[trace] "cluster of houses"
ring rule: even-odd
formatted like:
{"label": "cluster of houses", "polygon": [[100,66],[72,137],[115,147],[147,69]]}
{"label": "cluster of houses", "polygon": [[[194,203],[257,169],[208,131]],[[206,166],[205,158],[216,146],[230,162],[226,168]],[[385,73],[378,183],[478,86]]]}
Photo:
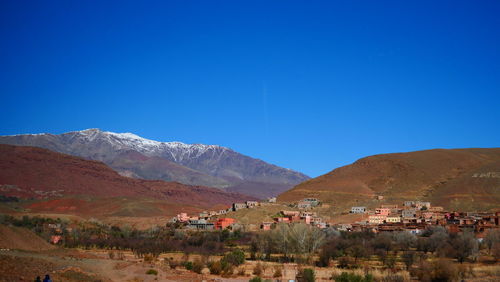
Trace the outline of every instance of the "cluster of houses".
{"label": "cluster of houses", "polygon": [[[190,216],[186,213],[181,213],[171,219],[171,223],[184,223],[187,229],[202,230],[224,229],[233,226],[236,222],[236,220],[232,218],[226,217],[228,213],[244,209],[256,208],[255,207],[269,204],[276,203],[276,197],[271,197],[264,202],[252,201],[248,201],[237,203],[233,203],[229,208],[216,211],[204,211],[196,215]],[[269,230],[273,224],[280,222],[304,222],[324,229],[327,225],[313,212],[303,211],[304,212],[294,211],[282,211],[280,217],[276,217],[273,222],[263,222],[260,229]],[[317,198],[305,198],[297,203],[297,208],[304,210],[309,210],[321,204]]]}
{"label": "cluster of houses", "polygon": [[[230,207],[226,209],[222,209],[218,211],[204,211],[198,214],[199,215],[190,216],[186,213],[181,213],[171,219],[171,222],[176,223],[182,223],[186,224],[186,228],[190,229],[203,230],[224,229],[232,226],[236,221],[235,219],[226,217],[221,217],[226,215],[231,212],[243,209],[253,208],[259,206],[263,204],[256,201],[248,201],[244,202],[238,203],[233,203]],[[273,197],[274,198],[268,198],[267,203],[275,203],[277,198]],[[216,221],[215,219],[216,217],[220,217]]]}
{"label": "cluster of houses", "polygon": [[316,215],[318,214],[309,210],[320,205],[320,201],[315,198],[306,198],[296,203],[296,207],[303,211],[281,211],[278,216],[274,217],[272,222],[262,222],[260,226],[261,230],[270,230],[275,225],[279,223],[303,223],[321,228],[325,228],[329,225],[320,217]]}
{"label": "cluster of houses", "polygon": [[352,207],[350,212],[356,214],[363,214],[363,220],[352,224],[341,224],[336,226],[337,229],[348,231],[357,231],[369,229],[376,232],[383,231],[408,231],[415,234],[422,232],[428,225],[438,225],[443,226],[451,232],[456,232],[468,230],[473,231],[480,237],[489,229],[496,228],[500,228],[499,221],[500,212],[492,213],[478,213],[450,212],[444,211],[443,207],[431,206],[431,202],[413,201],[405,201],[402,207],[395,205],[382,205],[374,210],[369,210],[365,207],[360,206]]}
{"label": "cluster of houses", "polygon": [[388,204],[382,205],[374,210],[370,210],[362,206],[352,207],[350,213],[357,214],[362,214],[362,220],[351,224],[338,224],[334,225],[324,221],[321,217],[317,216],[316,212],[310,211],[311,208],[319,205],[319,200],[311,198],[300,201],[297,205],[303,211],[281,211],[279,216],[273,218],[274,222],[263,222],[260,229],[269,230],[275,225],[280,222],[289,223],[296,223],[300,222],[321,228],[329,227],[343,231],[360,231],[369,230],[374,232],[395,231],[407,231],[414,234],[418,234],[431,225],[439,225],[445,227],[450,232],[461,232],[467,230],[474,231],[479,238],[485,235],[489,229],[500,228],[500,212],[492,213],[482,213],[448,212],[444,211],[443,207],[435,206],[431,206],[431,202],[419,201],[405,201],[401,207],[394,204]]}
{"label": "cluster of houses", "polygon": [[[262,222],[259,228],[263,230],[271,230],[277,223],[303,223],[320,228],[330,227],[342,231],[359,231],[368,230],[376,232],[391,231],[406,231],[416,234],[421,232],[431,225],[438,225],[443,226],[451,232],[457,232],[467,230],[474,231],[479,237],[488,230],[494,228],[500,228],[499,220],[500,212],[494,213],[469,213],[447,212],[442,207],[432,206],[430,202],[420,201],[406,201],[400,206],[393,204],[383,204],[372,211],[363,206],[356,206],[351,208],[350,213],[355,214],[360,214],[362,220],[348,224],[330,224],[317,215],[313,208],[320,206],[321,202],[315,198],[305,198],[291,206],[300,210],[283,210],[270,221]],[[254,201],[248,201],[240,203],[233,203],[231,207],[217,211],[203,212],[195,216],[189,216],[185,213],[181,213],[172,219],[172,222],[184,223],[187,229],[208,230],[231,228],[238,228],[235,218],[226,217],[228,213],[243,209],[247,209],[276,202],[276,198],[270,198],[266,201],[261,203]],[[257,230],[259,226],[252,225],[251,230]],[[382,196],[379,196],[378,200],[383,200]]]}
{"label": "cluster of houses", "polygon": [[280,212],[279,216],[274,217],[272,222],[263,222],[261,225],[261,229],[268,230],[272,229],[273,225],[280,223],[303,223],[320,228],[326,228],[328,225],[321,217],[317,216],[317,212],[307,211],[287,211],[285,210]]}
{"label": "cluster of houses", "polygon": [[368,214],[367,223],[376,225],[386,223],[418,223],[423,220],[429,222],[436,219],[441,216],[440,212],[444,211],[442,207],[431,207],[431,202],[413,201],[405,201],[402,208],[401,206],[389,204],[383,205],[373,211],[369,211],[366,207],[360,206],[352,207],[350,212],[356,214]]}

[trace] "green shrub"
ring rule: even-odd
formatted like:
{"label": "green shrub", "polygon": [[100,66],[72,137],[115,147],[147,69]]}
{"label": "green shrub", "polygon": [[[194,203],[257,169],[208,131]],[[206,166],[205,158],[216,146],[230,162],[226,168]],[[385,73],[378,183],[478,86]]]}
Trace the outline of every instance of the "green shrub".
{"label": "green shrub", "polygon": [[157,270],[151,269],[150,269],[146,271],[146,274],[151,275],[157,275],[158,274]]}
{"label": "green shrub", "polygon": [[262,266],[260,263],[257,263],[254,268],[253,270],[253,274],[259,276],[261,275],[263,271]]}
{"label": "green shrub", "polygon": [[187,270],[192,270],[193,268],[193,263],[190,261],[186,261],[188,262],[184,262],[183,265]]}
{"label": "green shrub", "polygon": [[237,250],[233,250],[233,251],[225,255],[222,259],[223,260],[226,262],[235,266],[238,266],[244,263],[245,261],[245,255],[243,251],[238,249]]}
{"label": "green shrub", "polygon": [[373,282],[374,280],[372,275],[371,274],[367,274],[363,277],[362,275],[357,275],[353,273],[342,272],[341,275],[335,276],[334,276],[331,278],[337,282]]}
{"label": "green shrub", "polygon": [[222,276],[224,277],[228,277],[232,275],[233,275],[234,271],[234,266],[232,264],[228,263],[225,261],[221,259],[220,264],[221,262],[222,270]]}
{"label": "green shrub", "polygon": [[262,279],[261,278],[257,276],[258,277],[253,277],[253,278],[248,281],[250,282],[262,282]]}
{"label": "green shrub", "polygon": [[197,260],[193,263],[192,267],[192,271],[196,273],[201,274],[202,271],[204,267],[204,264],[199,260]]}
{"label": "green shrub", "polygon": [[314,282],[315,280],[315,274],[313,269],[307,268],[305,269],[303,269],[300,273],[300,277],[299,281],[304,282]]}
{"label": "green shrub", "polygon": [[215,275],[219,275],[222,271],[222,266],[220,261],[216,261],[214,262],[210,262],[208,265],[209,269],[211,274]]}

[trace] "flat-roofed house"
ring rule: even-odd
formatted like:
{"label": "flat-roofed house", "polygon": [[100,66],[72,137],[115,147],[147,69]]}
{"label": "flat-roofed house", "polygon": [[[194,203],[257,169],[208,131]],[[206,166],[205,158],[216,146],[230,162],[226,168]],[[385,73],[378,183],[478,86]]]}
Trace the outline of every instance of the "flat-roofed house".
{"label": "flat-roofed house", "polygon": [[314,216],[316,217],[312,217],[311,222],[314,224],[318,224],[323,222],[323,219],[320,217]]}
{"label": "flat-roofed house", "polygon": [[204,230],[210,230],[214,229],[214,224],[209,222],[208,221],[204,219],[200,219],[196,220],[190,219],[187,227],[191,229]]}
{"label": "flat-roofed house", "polygon": [[261,227],[262,230],[271,230],[271,229],[273,222],[262,222]]}
{"label": "flat-roofed house", "polygon": [[375,211],[376,214],[381,215],[389,215],[391,211],[391,209],[387,208],[377,208]]}
{"label": "flat-roofed house", "polygon": [[383,224],[387,217],[386,215],[369,215],[368,222],[370,224]]}
{"label": "flat-roofed house", "polygon": [[414,207],[415,205],[415,201],[404,201],[403,206],[406,207]]}
{"label": "flat-roofed house", "polygon": [[187,213],[179,213],[176,217],[176,221],[181,222],[187,222],[189,219],[189,215],[188,217]]}
{"label": "flat-roofed house", "polygon": [[426,211],[428,212],[422,212],[422,217],[427,220],[430,219],[432,219],[434,216],[434,212]]}
{"label": "flat-roofed house", "polygon": [[236,211],[242,209],[247,208],[247,207],[246,203],[233,203],[232,208],[233,211]]}
{"label": "flat-roofed house", "polygon": [[421,209],[425,207],[426,210],[427,208],[427,210],[431,208],[431,204],[430,202],[426,202],[418,201],[415,203],[415,207],[420,210]]}
{"label": "flat-roofed house", "polygon": [[414,208],[410,208],[408,209],[403,209],[402,212],[402,217],[405,218],[415,218],[417,213],[417,210]]}
{"label": "flat-roofed house", "polygon": [[301,201],[312,203],[311,204],[311,206],[315,206],[319,205],[320,201],[316,198],[306,198]]}
{"label": "flat-roofed house", "polygon": [[433,206],[429,208],[429,211],[436,212],[443,212],[444,210],[444,208],[440,206]]}
{"label": "flat-roofed house", "polygon": [[399,216],[387,216],[385,220],[386,223],[397,223],[401,222],[401,217]]}
{"label": "flat-roofed house", "polygon": [[278,217],[274,218],[275,222],[279,222],[277,223],[281,222],[288,223],[290,222],[290,218],[288,217]]}
{"label": "flat-roofed house", "polygon": [[298,211],[281,211],[281,212],[283,215],[288,217],[289,216],[299,216],[300,214],[300,212]]}
{"label": "flat-roofed house", "polygon": [[246,201],[245,203],[247,208],[250,208],[258,206],[260,204],[256,201]]}
{"label": "flat-roofed house", "polygon": [[351,213],[365,213],[366,211],[366,207],[359,206],[357,207],[352,207],[351,209]]}
{"label": "flat-roofed house", "polygon": [[317,215],[317,213],[316,212],[308,211],[303,211],[300,213],[300,217],[303,218],[307,216],[309,216],[313,217]]}
{"label": "flat-roofed house", "polygon": [[221,230],[226,228],[235,223],[236,221],[235,219],[231,218],[219,218],[215,224],[215,229]]}
{"label": "flat-roofed house", "polygon": [[312,204],[310,202],[304,201],[300,201],[299,203],[298,201],[297,207],[300,209],[308,209],[312,207]]}

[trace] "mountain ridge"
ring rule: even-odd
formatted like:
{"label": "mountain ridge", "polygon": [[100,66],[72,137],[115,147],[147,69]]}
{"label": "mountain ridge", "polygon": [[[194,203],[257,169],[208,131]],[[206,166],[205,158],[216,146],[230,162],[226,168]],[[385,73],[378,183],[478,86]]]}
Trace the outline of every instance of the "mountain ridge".
{"label": "mountain ridge", "polygon": [[[115,201],[120,198],[127,198],[129,202],[138,203],[144,199],[165,206],[169,215],[186,209],[190,210],[195,209],[200,210],[220,205],[230,206],[233,202],[256,199],[246,195],[226,192],[215,188],[200,186],[190,186],[175,182],[168,182],[157,180],[147,180],[124,177],[101,162],[89,160],[36,147],[5,145],[0,145],[0,190],[3,195],[23,198],[63,202],[69,199],[78,199],[72,201],[81,202],[89,197],[91,203],[101,199],[107,199],[108,203]],[[41,208],[46,208],[51,205],[40,205]],[[102,201],[101,206],[106,206],[106,201]],[[147,204],[139,209],[148,209]],[[61,208],[61,204],[55,208]]]}
{"label": "mountain ridge", "polygon": [[[162,142],[146,139],[132,133],[116,133],[93,128],[59,134],[42,133],[38,134],[20,134],[4,136],[0,136],[0,143],[14,145],[42,147],[54,151],[103,162],[124,175],[147,179],[158,179],[168,181],[176,181],[190,185],[201,185],[233,190],[260,198],[274,196],[309,178],[302,173],[279,167],[239,153],[229,148],[217,145],[187,144],[180,142]],[[132,151],[145,157],[132,156]],[[259,183],[259,185],[243,185],[247,183]],[[241,191],[241,187],[250,187],[245,191]],[[137,157],[142,161],[136,162]]]}

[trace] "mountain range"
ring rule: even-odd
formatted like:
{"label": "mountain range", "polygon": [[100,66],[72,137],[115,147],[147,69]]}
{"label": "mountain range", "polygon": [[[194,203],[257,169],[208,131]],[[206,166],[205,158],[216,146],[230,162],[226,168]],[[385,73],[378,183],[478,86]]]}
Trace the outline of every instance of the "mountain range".
{"label": "mountain range", "polygon": [[216,145],[188,144],[177,142],[162,142],[146,139],[131,133],[117,133],[104,131],[97,129],[88,129],[80,131],[70,132],[56,135],[52,134],[28,134],[5,136],[0,136],[0,144],[41,147],[53,151],[80,157],[90,160],[102,161],[122,175],[130,177],[152,180],[176,181],[188,185],[200,185],[220,188],[226,191],[242,193],[259,198],[263,198],[277,195],[310,178],[301,173],[269,164],[261,160],[246,156],[228,148]]}
{"label": "mountain range", "polygon": [[[450,210],[472,211],[477,210],[498,210],[500,206],[500,148],[472,148],[468,149],[439,149],[402,153],[383,154],[366,157],[358,160],[352,164],[338,168],[326,174],[304,182],[278,196],[278,201],[291,202],[307,197],[316,197],[335,208],[339,210],[346,210],[353,206],[363,206],[375,207],[383,203],[400,204],[405,200],[422,200],[429,201],[434,205],[442,206]],[[375,196],[382,196],[384,200],[376,200]]]}
{"label": "mountain range", "polygon": [[5,196],[13,196],[25,199],[34,199],[25,202],[31,211],[62,213],[96,216],[158,216],[173,215],[179,212],[199,211],[219,207],[228,207],[234,202],[257,199],[250,196],[226,192],[216,188],[200,186],[190,186],[175,182],[167,182],[159,180],[147,180],[131,178],[122,176],[101,162],[88,160],[73,156],[54,152],[42,148],[22,146],[0,145],[0,193]]}

